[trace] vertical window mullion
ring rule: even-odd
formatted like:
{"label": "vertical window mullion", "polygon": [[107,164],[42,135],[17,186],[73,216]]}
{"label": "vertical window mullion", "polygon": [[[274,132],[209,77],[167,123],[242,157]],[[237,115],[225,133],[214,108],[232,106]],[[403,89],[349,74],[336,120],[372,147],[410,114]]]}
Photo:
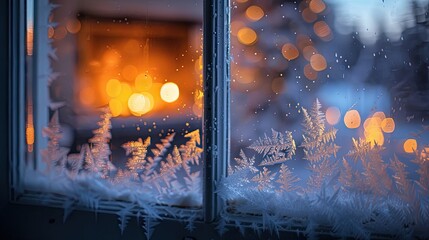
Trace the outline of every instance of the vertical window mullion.
{"label": "vertical window mullion", "polygon": [[215,192],[215,185],[226,173],[227,165],[227,161],[229,154],[229,56],[229,1],[221,0],[208,0],[204,2],[204,64],[204,107],[204,134],[203,134],[205,154],[203,203],[204,205],[204,218],[206,222],[210,222],[214,220],[222,207],[222,203],[218,198]]}

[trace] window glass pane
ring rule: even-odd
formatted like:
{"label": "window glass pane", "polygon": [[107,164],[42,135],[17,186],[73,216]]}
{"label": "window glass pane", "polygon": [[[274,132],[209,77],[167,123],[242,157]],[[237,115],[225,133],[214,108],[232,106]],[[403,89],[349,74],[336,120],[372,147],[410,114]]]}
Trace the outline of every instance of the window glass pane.
{"label": "window glass pane", "polygon": [[[422,230],[429,219],[427,204],[428,198],[429,142],[428,1],[350,1],[328,0],[285,1],[231,0],[231,156],[229,172],[220,192],[235,213],[262,213],[277,217],[288,216],[300,218],[312,228],[322,225],[334,226],[337,234],[361,236],[372,231],[388,233],[408,232],[408,225],[417,232]],[[277,218],[282,224],[291,224]],[[358,232],[365,228],[370,231]]]}
{"label": "window glass pane", "polygon": [[[28,57],[29,65],[27,86],[27,134],[28,170],[25,175],[25,186],[29,189],[97,199],[122,200],[137,202],[148,201],[170,205],[200,207],[202,203],[201,186],[202,149],[201,136],[203,102],[202,79],[202,0],[171,1],[167,0],[157,1],[103,1],[99,0],[83,1],[52,0],[34,2],[36,28],[28,28]],[[33,20],[32,15],[28,15],[29,23]],[[34,34],[34,52],[32,38]]]}

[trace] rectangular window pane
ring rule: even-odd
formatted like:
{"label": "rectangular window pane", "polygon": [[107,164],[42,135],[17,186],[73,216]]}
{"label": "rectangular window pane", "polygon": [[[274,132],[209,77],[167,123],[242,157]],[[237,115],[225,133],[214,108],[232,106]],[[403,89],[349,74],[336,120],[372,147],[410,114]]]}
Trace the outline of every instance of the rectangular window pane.
{"label": "rectangular window pane", "polygon": [[286,226],[294,225],[284,216],[301,219],[309,233],[314,233],[321,226],[333,226],[334,234],[367,238],[371,232],[401,235],[413,230],[416,235],[425,234],[425,224],[429,219],[428,211],[429,115],[428,34],[427,1],[344,1],[330,0],[278,1],[236,0],[231,2],[231,157],[229,172],[220,192],[230,206],[231,212],[241,214],[264,214],[259,227]]}
{"label": "rectangular window pane", "polygon": [[201,141],[203,108],[202,69],[202,0],[174,1],[74,1],[56,0],[50,2],[40,1],[28,1],[27,58],[28,63],[26,89],[26,133],[27,155],[24,183],[26,189],[60,194],[91,202],[99,199],[132,201],[140,205],[146,201],[163,204],[188,207],[202,207],[202,145]]}

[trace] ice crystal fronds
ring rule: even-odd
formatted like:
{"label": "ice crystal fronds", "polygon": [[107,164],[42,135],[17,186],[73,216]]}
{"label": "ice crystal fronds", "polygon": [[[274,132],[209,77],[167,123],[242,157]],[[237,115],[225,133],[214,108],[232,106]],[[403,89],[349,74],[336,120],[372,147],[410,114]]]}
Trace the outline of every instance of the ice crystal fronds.
{"label": "ice crystal fronds", "polygon": [[262,171],[251,179],[252,181],[257,183],[257,189],[260,191],[269,191],[274,188],[272,181],[273,181],[275,176],[278,173],[272,173],[265,167],[263,167],[263,171]]}
{"label": "ice crystal fronds", "polygon": [[284,164],[282,164],[279,171],[279,177],[277,181],[276,182],[280,184],[280,191],[284,191],[289,192],[297,189],[296,182],[298,182],[300,179],[296,177],[288,167]]}
{"label": "ice crystal fronds", "polygon": [[325,116],[321,109],[321,105],[317,98],[316,100],[310,112],[309,112],[304,108],[302,108],[304,119],[303,124],[304,128],[303,133],[303,142],[300,146],[304,148],[305,159],[309,160],[308,166],[312,173],[308,181],[308,187],[313,188],[320,188],[325,181],[329,181],[334,174],[336,167],[336,154],[340,148],[334,142],[336,138],[337,129],[333,128],[327,131],[325,127]]}
{"label": "ice crystal fronds", "polygon": [[[254,168],[255,161],[255,157],[248,158],[245,154],[243,150],[240,150],[240,158],[234,158],[235,161],[237,165],[236,164],[235,169],[239,171],[239,170],[248,169],[252,172],[255,173],[259,171],[255,166]],[[232,172],[231,173],[232,175]]]}
{"label": "ice crystal fronds", "polygon": [[52,117],[48,126],[43,129],[43,134],[48,137],[49,141],[46,149],[42,150],[41,154],[43,161],[47,164],[47,173],[53,173],[54,171],[58,171],[62,172],[65,168],[67,160],[67,156],[69,149],[60,146],[59,142],[62,136],[61,127],[59,121],[58,111],[55,111]]}
{"label": "ice crystal fronds", "polygon": [[250,144],[249,148],[254,150],[260,154],[262,154],[264,159],[259,166],[264,166],[277,164],[282,163],[288,160],[291,160],[295,153],[296,147],[295,142],[292,137],[292,132],[286,132],[285,135],[272,129],[272,136],[271,138],[265,135],[264,138],[260,138],[251,145]]}

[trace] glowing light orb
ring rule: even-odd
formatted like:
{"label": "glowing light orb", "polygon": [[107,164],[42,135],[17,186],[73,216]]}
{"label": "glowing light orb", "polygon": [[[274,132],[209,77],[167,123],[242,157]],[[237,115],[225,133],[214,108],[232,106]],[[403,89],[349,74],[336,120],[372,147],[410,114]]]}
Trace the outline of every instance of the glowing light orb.
{"label": "glowing light orb", "polygon": [[106,92],[109,97],[116,97],[120,95],[121,91],[121,82],[119,80],[115,79],[111,79],[107,82],[106,87]]}
{"label": "glowing light orb", "polygon": [[121,101],[117,99],[111,99],[109,102],[109,106],[112,116],[115,117],[119,116],[122,112],[123,111],[123,107]]}
{"label": "glowing light orb", "polygon": [[331,35],[331,31],[330,27],[326,24],[327,23],[323,21],[319,21],[314,24],[313,29],[316,35],[320,37],[321,38],[325,38]]}
{"label": "glowing light orb", "polygon": [[133,114],[138,115],[142,115],[145,110],[146,99],[144,95],[139,93],[135,93],[131,95],[128,100],[128,107]]}
{"label": "glowing light orb", "polygon": [[384,136],[380,128],[372,128],[368,131],[363,132],[365,136],[365,140],[370,143],[371,147],[374,147],[376,143],[378,146],[382,146],[384,143]]}
{"label": "glowing light orb", "polygon": [[318,75],[317,71],[314,70],[310,65],[311,64],[306,64],[304,67],[304,74],[307,79],[312,81],[317,80]]}
{"label": "glowing light orb", "polygon": [[238,31],[237,35],[239,42],[245,45],[251,45],[255,43],[257,39],[257,35],[255,31],[252,29],[247,27],[243,27]]}
{"label": "glowing light orb", "polygon": [[138,75],[135,80],[135,87],[137,91],[145,91],[149,90],[152,86],[152,78],[149,74],[145,73],[142,73]]}
{"label": "glowing light orb", "polygon": [[73,34],[78,33],[80,31],[81,27],[81,22],[77,19],[71,19],[67,21],[66,26],[67,31]]}
{"label": "glowing light orb", "polygon": [[326,121],[329,123],[327,124],[333,125],[337,124],[339,122],[341,114],[339,108],[332,106],[333,107],[329,107],[326,111]]}
{"label": "glowing light orb", "polygon": [[414,152],[417,148],[418,145],[416,140],[414,139],[408,139],[404,142],[403,147],[404,151],[407,153],[414,153]]}
{"label": "glowing light orb", "polygon": [[160,92],[160,95],[163,101],[170,103],[175,101],[178,99],[179,95],[179,88],[176,83],[169,82],[162,85]]}
{"label": "glowing light orb", "polygon": [[384,118],[386,119],[382,120],[381,125],[382,130],[386,133],[392,133],[395,129],[395,123],[393,118]]}
{"label": "glowing light orb", "polygon": [[344,124],[345,124],[347,128],[354,129],[359,127],[361,123],[361,118],[359,112],[356,110],[351,110],[347,111],[344,117]]}
{"label": "glowing light orb", "polygon": [[320,54],[316,54],[311,56],[310,61],[311,67],[316,71],[322,71],[326,69],[327,67],[327,63],[324,57]]}
{"label": "glowing light orb", "polygon": [[286,59],[290,61],[297,58],[299,56],[299,52],[297,48],[292,44],[291,43],[287,43],[282,46],[282,54],[284,57]]}
{"label": "glowing light orb", "polygon": [[247,8],[245,13],[247,18],[252,21],[257,21],[261,19],[264,15],[264,12],[262,8],[258,6],[254,5]]}
{"label": "glowing light orb", "polygon": [[308,8],[305,8],[302,12],[302,16],[305,21],[309,23],[313,22],[317,20],[317,15],[312,11]]}
{"label": "glowing light orb", "polygon": [[325,2],[324,4],[323,0],[311,0],[311,2],[309,4],[309,8],[315,13],[320,13],[324,11],[326,7]]}

